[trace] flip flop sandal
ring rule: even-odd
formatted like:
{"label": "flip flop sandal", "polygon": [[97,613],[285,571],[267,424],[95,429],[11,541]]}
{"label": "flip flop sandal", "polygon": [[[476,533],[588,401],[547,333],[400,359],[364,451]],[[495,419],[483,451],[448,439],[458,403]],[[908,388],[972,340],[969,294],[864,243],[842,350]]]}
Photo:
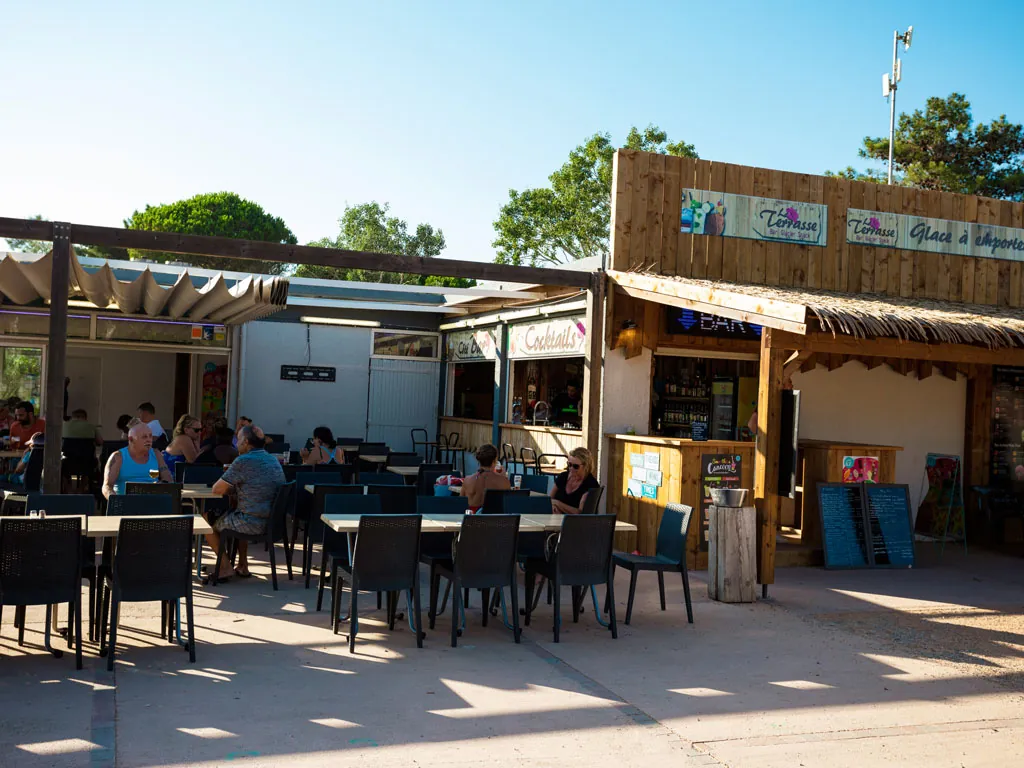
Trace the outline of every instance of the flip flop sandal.
{"label": "flip flop sandal", "polygon": [[244,573],[235,568],[234,573],[238,578],[244,579],[251,578],[253,574],[249,572]]}

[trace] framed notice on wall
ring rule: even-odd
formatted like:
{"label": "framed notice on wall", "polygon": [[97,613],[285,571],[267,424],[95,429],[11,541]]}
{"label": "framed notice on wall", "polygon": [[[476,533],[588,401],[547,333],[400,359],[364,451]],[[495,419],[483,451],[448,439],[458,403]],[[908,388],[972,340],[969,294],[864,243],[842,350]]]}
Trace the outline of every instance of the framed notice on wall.
{"label": "framed notice on wall", "polygon": [[741,487],[742,456],[735,454],[701,454],[701,471],[700,478],[702,490],[700,509],[700,548],[703,552],[708,550],[709,538],[709,527],[708,508],[712,505],[711,488],[724,488],[735,489]]}

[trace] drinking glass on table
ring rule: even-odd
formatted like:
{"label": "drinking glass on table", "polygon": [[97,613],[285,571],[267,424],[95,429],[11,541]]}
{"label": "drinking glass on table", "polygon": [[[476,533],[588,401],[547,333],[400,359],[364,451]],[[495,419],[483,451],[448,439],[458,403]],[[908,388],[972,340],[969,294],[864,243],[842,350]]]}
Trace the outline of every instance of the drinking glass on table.
{"label": "drinking glass on table", "polygon": [[513,488],[517,491],[521,489],[522,480],[522,476],[519,474],[514,475],[512,480]]}
{"label": "drinking glass on table", "polygon": [[150,469],[149,474],[150,478],[154,481],[158,481],[160,474],[160,469]]}

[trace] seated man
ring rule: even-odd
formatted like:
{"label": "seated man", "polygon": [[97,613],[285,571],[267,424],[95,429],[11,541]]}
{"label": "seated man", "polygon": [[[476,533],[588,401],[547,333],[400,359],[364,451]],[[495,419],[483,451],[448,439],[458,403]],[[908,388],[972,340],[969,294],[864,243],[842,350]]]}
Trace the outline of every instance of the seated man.
{"label": "seated man", "polygon": [[141,421],[131,427],[128,434],[128,446],[111,454],[104,471],[104,480],[102,492],[106,499],[115,494],[121,495],[125,493],[126,484],[130,482],[155,483],[149,472],[158,471],[160,480],[166,482],[174,482],[161,453],[153,449],[153,437],[149,426]]}
{"label": "seated man", "polygon": [[[285,476],[279,460],[265,451],[265,435],[258,426],[242,426],[237,435],[239,455],[213,487],[213,493],[222,496],[234,491],[237,501],[236,507],[213,523],[216,532],[207,535],[207,542],[215,553],[219,550],[219,531],[229,530],[248,535],[257,535],[265,532],[272,511],[274,498],[278,487],[285,483]],[[233,573],[226,553],[221,562],[214,565],[218,570],[217,580],[227,580],[234,574],[244,579],[250,576],[247,558],[247,541],[238,541],[238,565]]]}
{"label": "seated man", "polygon": [[44,435],[41,433],[36,433],[31,436],[30,441],[16,467],[12,474],[0,476],[4,483],[15,490],[24,490],[26,473],[33,449],[43,451],[44,443]]}
{"label": "seated man", "polygon": [[103,441],[98,428],[88,421],[88,417],[87,412],[83,409],[76,409],[72,411],[70,420],[63,424],[62,433],[62,438],[75,439],[86,439],[93,440],[96,445],[102,445]]}

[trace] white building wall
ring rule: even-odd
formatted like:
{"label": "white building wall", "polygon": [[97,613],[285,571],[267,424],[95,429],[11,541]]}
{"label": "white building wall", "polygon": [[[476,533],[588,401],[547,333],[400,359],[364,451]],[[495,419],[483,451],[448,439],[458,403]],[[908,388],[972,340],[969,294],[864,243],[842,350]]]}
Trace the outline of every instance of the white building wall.
{"label": "white building wall", "polygon": [[800,438],[858,442],[902,446],[896,460],[896,482],[909,485],[913,510],[918,506],[926,453],[933,452],[962,455],[964,443],[964,418],[966,402],[966,379],[960,375],[956,383],[936,373],[921,382],[914,375],[902,376],[884,365],[869,371],[863,364],[853,361],[831,372],[822,367],[793,375],[793,387],[801,391]]}
{"label": "white building wall", "polygon": [[[607,434],[625,433],[631,427],[637,435],[647,435],[649,431],[651,396],[652,351],[644,347],[641,354],[627,360],[622,349],[605,350],[603,389],[603,431]],[[601,483],[608,485],[608,462],[611,452],[605,439],[602,454]]]}
{"label": "white building wall", "polygon": [[[244,327],[239,390],[239,414],[250,417],[267,432],[283,433],[294,450],[300,449],[315,427],[326,424],[336,436],[364,436],[366,431],[371,334],[370,329],[263,321],[249,323]],[[294,365],[332,366],[337,369],[335,383],[281,381],[280,375],[281,364]]]}

